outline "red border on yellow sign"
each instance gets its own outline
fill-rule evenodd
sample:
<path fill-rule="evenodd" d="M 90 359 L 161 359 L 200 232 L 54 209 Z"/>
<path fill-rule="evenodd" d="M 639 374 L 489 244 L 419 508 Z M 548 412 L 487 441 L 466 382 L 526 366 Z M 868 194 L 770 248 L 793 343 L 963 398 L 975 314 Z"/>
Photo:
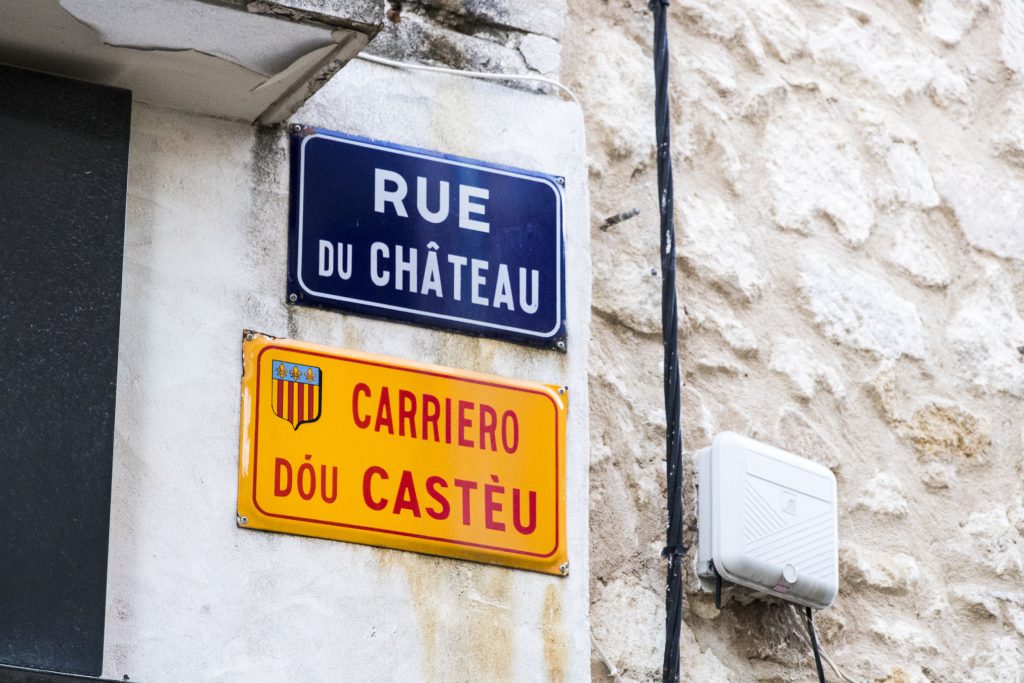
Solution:
<path fill-rule="evenodd" d="M 241 444 L 238 504 L 240 523 L 247 527 L 375 545 L 485 562 L 556 574 L 566 574 L 564 455 L 566 411 L 565 395 L 554 386 L 441 367 L 348 350 L 332 349 L 302 342 L 275 339 L 262 335 L 247 334 L 243 347 L 244 370 L 242 384 Z M 269 352 L 284 353 L 297 362 L 324 365 L 325 382 L 332 380 L 330 374 L 339 374 L 337 363 L 366 368 L 368 372 L 386 372 L 409 373 L 433 387 L 458 394 L 460 386 L 480 387 L 495 396 L 508 391 L 535 396 L 546 400 L 552 411 L 549 418 L 531 420 L 527 428 L 551 432 L 544 437 L 550 445 L 539 455 L 529 453 L 528 471 L 509 469 L 506 476 L 529 482 L 537 466 L 547 460 L 549 484 L 538 484 L 539 498 L 551 497 L 541 505 L 553 506 L 553 516 L 539 519 L 538 524 L 553 525 L 554 536 L 552 549 L 516 547 L 516 543 L 488 542 L 478 538 L 461 538 L 455 534 L 422 533 L 422 529 L 399 528 L 402 520 L 386 517 L 396 525 L 376 525 L 338 518 L 334 508 L 320 507 L 325 514 L 291 514 L 271 509 L 260 501 L 260 472 L 267 476 L 269 466 L 260 463 L 261 416 L 268 410 L 265 389 Z M 434 449 L 451 466 L 459 455 L 450 446 Z M 339 488 L 335 477 L 335 495 Z"/>

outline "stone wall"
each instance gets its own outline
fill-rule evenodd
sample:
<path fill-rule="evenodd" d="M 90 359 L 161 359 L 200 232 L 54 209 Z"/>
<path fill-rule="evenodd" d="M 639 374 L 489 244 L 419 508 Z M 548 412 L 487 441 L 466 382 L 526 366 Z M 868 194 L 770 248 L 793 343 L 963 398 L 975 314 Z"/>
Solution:
<path fill-rule="evenodd" d="M 520 74 L 529 73 L 557 79 L 561 61 L 561 40 L 567 18 L 566 0 L 428 0 L 388 0 L 387 20 L 379 36 L 371 43 L 368 52 L 395 59 L 469 70 Z"/>
<path fill-rule="evenodd" d="M 860 681 L 1020 681 L 1024 676 L 1024 504 L 1021 482 L 1024 374 L 1024 4 L 1019 0 L 675 0 L 670 8 L 674 161 L 676 172 L 685 444 L 688 454 L 722 430 L 735 430 L 818 460 L 837 473 L 840 498 L 840 596 L 816 618 L 825 651 L 850 679 Z M 581 96 L 587 121 L 593 225 L 591 520 L 593 675 L 596 680 L 658 680 L 663 640 L 664 528 L 663 420 L 650 14 L 641 0 L 572 2 L 564 38 L 562 78 Z M 683 641 L 684 680 L 813 681 L 813 666 L 802 627 L 788 608 L 735 594 L 719 613 L 690 572 Z M 692 467 L 687 484 L 688 542 L 696 543 Z M 602 219 L 636 208 L 639 216 L 608 227 Z"/>

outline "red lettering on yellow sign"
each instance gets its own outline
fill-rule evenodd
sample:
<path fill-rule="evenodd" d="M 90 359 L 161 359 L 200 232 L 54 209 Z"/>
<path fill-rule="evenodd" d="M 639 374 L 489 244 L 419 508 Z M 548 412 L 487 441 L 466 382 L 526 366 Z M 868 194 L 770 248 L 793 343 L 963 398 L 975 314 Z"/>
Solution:
<path fill-rule="evenodd" d="M 512 454 L 517 451 L 519 439 L 519 419 L 514 410 L 503 410 L 499 421 L 497 410 L 490 404 L 459 400 L 454 413 L 451 398 L 440 399 L 432 394 L 417 394 L 405 389 L 397 389 L 397 411 L 392 409 L 392 389 L 387 386 L 380 387 L 375 391 L 362 381 L 354 386 L 352 394 L 352 417 L 356 427 L 411 438 L 418 438 L 451 444 L 453 419 L 455 423 L 455 439 L 459 446 L 497 452 L 499 444 L 504 453 Z M 397 420 L 392 418 L 397 413 Z"/>
<path fill-rule="evenodd" d="M 566 561 L 564 455 L 566 405 L 564 395 L 551 386 L 414 363 L 396 359 L 257 336 L 243 345 L 244 373 L 239 498 L 239 513 L 247 526 L 489 562 L 563 575 Z M 268 385 L 275 380 L 315 385 L 320 404 L 315 421 L 297 422 L 273 413 Z M 282 380 L 271 371 L 275 366 L 301 369 Z"/>

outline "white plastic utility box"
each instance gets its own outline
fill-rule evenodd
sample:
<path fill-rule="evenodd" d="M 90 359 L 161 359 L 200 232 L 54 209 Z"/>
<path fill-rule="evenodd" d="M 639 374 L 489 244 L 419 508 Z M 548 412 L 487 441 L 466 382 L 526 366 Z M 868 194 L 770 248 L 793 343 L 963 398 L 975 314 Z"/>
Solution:
<path fill-rule="evenodd" d="M 815 609 L 825 608 L 833 602 L 838 592 L 837 488 L 834 474 L 822 465 L 734 433 L 724 432 L 714 438 L 711 446 L 696 452 L 698 479 L 698 576 L 716 580 L 716 573 L 724 580 Z"/>

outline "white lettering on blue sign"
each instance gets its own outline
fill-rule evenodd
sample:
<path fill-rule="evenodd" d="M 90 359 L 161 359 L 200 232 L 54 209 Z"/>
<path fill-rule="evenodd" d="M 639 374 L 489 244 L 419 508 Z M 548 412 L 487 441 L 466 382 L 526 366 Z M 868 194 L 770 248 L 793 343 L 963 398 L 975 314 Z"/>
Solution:
<path fill-rule="evenodd" d="M 561 190 L 553 177 L 510 169 L 308 129 L 293 137 L 293 184 L 289 290 L 295 303 L 320 305 L 550 347 L 564 339 L 564 261 L 561 226 Z"/>
<path fill-rule="evenodd" d="M 410 217 L 403 203 L 408 193 L 408 183 L 400 173 L 386 169 L 376 168 L 374 187 L 374 212 L 383 214 L 387 213 L 386 207 L 390 203 L 397 216 L 405 218 Z M 470 216 L 484 216 L 486 209 L 485 205 L 474 200 L 489 200 L 489 191 L 485 188 L 474 187 L 459 184 L 459 227 L 482 232 L 489 232 L 490 228 L 488 223 Z M 436 224 L 444 222 L 449 216 L 450 184 L 445 181 L 438 181 L 438 210 L 432 211 L 427 207 L 428 179 L 419 175 L 416 179 L 416 205 L 419 216 L 428 222 Z"/>
<path fill-rule="evenodd" d="M 367 269 L 371 280 L 378 288 L 391 286 L 395 289 L 443 298 L 450 296 L 456 301 L 462 301 L 467 290 L 463 288 L 463 267 L 470 265 L 469 301 L 475 305 L 520 310 L 532 315 L 538 311 L 540 275 L 537 269 L 511 268 L 505 263 L 498 263 L 494 269 L 489 261 L 450 254 L 439 260 L 436 243 L 429 244 L 421 264 L 419 250 L 375 241 L 370 248 Z M 352 275 L 352 245 L 321 240 L 319 246 L 319 261 L 318 274 L 322 277 L 338 277 L 347 281 Z M 488 278 L 488 271 L 495 272 L 493 280 Z M 518 290 L 518 300 L 512 294 Z"/>

